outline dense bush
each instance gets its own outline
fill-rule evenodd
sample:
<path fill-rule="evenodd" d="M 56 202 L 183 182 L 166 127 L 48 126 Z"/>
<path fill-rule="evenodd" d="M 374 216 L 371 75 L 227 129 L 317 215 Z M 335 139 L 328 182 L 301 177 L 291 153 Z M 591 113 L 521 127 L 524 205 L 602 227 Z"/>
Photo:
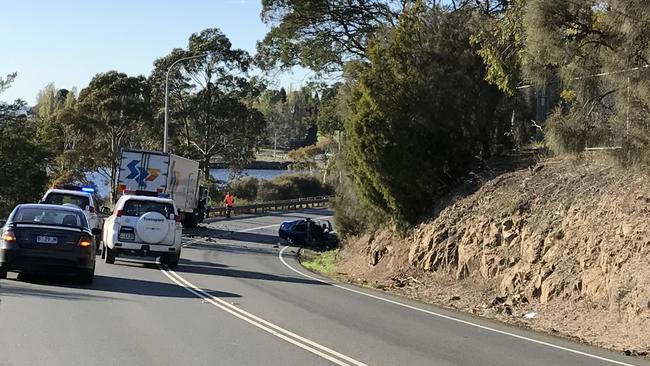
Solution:
<path fill-rule="evenodd" d="M 480 58 L 468 50 L 469 35 L 462 12 L 447 14 L 439 9 L 426 9 L 421 6 L 415 6 L 401 15 L 399 25 L 384 36 L 372 43 L 368 51 L 370 62 L 348 71 L 347 77 L 354 83 L 348 101 L 350 109 L 346 124 L 348 165 L 352 178 L 363 201 L 388 215 L 401 228 L 408 227 L 433 205 L 437 197 L 463 175 L 475 155 L 489 157 L 491 138 L 496 107 L 502 95 L 497 89 L 484 81 L 485 70 Z"/>
<path fill-rule="evenodd" d="M 369 229 L 374 229 L 379 225 L 387 221 L 386 215 L 381 211 L 369 205 L 365 204 L 360 200 L 352 182 L 347 176 L 343 175 L 340 183 L 337 187 L 336 196 L 330 201 L 331 205 L 335 212 L 334 218 L 335 220 L 337 231 L 343 238 L 361 234 Z"/>
<path fill-rule="evenodd" d="M 27 119 L 12 119 L 4 120 L 0 119 L 0 134 L 4 137 L 0 141 L 0 166 L 4 167 L 0 171 L 0 218 L 4 218 L 9 214 L 16 204 L 36 202 L 44 191 L 47 181 L 47 176 L 45 172 L 45 166 L 47 162 L 47 151 L 34 139 L 36 126 Z"/>
<path fill-rule="evenodd" d="M 305 197 L 310 197 L 333 194 L 334 190 L 332 186 L 324 183 L 315 176 L 305 175 L 281 175 L 272 180 L 261 180 L 254 177 L 245 177 L 229 182 L 223 193 L 228 190 L 239 199 L 251 202 L 256 202 L 282 200 Z"/>
<path fill-rule="evenodd" d="M 246 177 L 229 182 L 226 189 L 231 192 L 234 196 L 247 201 L 255 201 L 257 196 L 258 191 L 258 187 L 260 182 L 256 177 Z"/>

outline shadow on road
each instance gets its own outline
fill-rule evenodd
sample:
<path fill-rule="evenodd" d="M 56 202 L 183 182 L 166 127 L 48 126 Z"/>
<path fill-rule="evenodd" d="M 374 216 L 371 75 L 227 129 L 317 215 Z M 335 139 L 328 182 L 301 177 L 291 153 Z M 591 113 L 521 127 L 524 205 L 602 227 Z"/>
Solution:
<path fill-rule="evenodd" d="M 190 261 L 185 261 L 180 263 L 176 271 L 180 273 L 188 273 L 206 275 L 225 277 L 249 279 L 268 281 L 273 281 L 295 283 L 315 285 L 325 285 L 322 282 L 296 277 L 275 275 L 267 273 L 227 268 L 223 268 L 212 266 L 195 265 Z"/>
<path fill-rule="evenodd" d="M 115 297 L 96 295 L 73 290 L 74 288 L 63 289 L 59 290 L 41 287 L 28 287 L 12 284 L 15 281 L 2 280 L 0 284 L 0 301 L 4 296 L 23 297 L 33 297 L 60 300 L 119 300 Z"/>
<path fill-rule="evenodd" d="M 208 242 L 200 242 L 198 243 L 193 243 L 190 249 L 195 249 L 208 250 L 229 253 L 237 254 L 258 255 L 269 255 L 276 256 L 278 255 L 277 250 L 271 247 L 267 249 L 245 245 L 238 246 Z"/>
<path fill-rule="evenodd" d="M 90 285 L 80 285 L 77 280 L 68 276 L 36 274 L 22 274 L 18 276 L 19 281 L 40 286 L 38 287 L 28 287 L 8 285 L 2 279 L 2 288 L 0 288 L 0 295 L 32 296 L 68 300 L 85 300 L 108 299 L 113 300 L 118 298 L 99 295 L 88 292 L 81 292 L 75 290 L 95 291 L 118 294 L 129 294 L 143 296 L 175 298 L 195 298 L 196 296 L 174 283 L 161 282 L 138 279 L 111 277 L 96 275 L 94 282 Z M 203 290 L 217 297 L 238 298 L 242 295 L 227 292 L 205 289 Z M 58 288 L 62 290 L 53 290 Z"/>

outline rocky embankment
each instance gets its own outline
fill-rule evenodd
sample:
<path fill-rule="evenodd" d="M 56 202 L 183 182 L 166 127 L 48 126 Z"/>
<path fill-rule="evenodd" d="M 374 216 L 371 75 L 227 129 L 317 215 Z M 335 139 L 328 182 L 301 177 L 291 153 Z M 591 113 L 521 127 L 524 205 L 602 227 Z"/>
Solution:
<path fill-rule="evenodd" d="M 339 256 L 340 272 L 353 280 L 420 300 L 574 338 L 597 345 L 639 355 L 647 355 L 650 349 L 650 181 L 648 172 L 639 168 L 626 170 L 607 160 L 566 158 L 545 160 L 529 168 L 501 175 L 484 183 L 478 191 L 442 208 L 435 218 L 422 224 L 402 240 L 389 230 L 381 230 L 349 241 Z"/>

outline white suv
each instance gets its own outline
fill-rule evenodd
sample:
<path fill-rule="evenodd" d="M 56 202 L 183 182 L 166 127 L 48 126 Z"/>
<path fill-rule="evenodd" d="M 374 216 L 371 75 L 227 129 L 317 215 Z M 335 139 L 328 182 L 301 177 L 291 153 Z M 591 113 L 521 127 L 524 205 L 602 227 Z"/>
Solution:
<path fill-rule="evenodd" d="M 166 198 L 155 197 L 140 195 L 132 195 L 125 193 L 118 201 L 112 214 L 105 220 L 103 234 L 103 247 L 102 256 L 107 264 L 113 264 L 115 260 L 120 254 L 127 255 L 136 255 L 148 257 L 161 257 L 161 263 L 172 269 L 176 268 L 180 259 L 181 247 L 182 226 L 173 200 Z"/>
<path fill-rule="evenodd" d="M 96 232 L 102 230 L 102 219 L 97 213 L 97 208 L 94 201 L 93 195 L 94 189 L 90 187 L 85 187 L 70 185 L 63 185 L 53 189 L 49 189 L 41 199 L 41 203 L 62 205 L 69 204 L 75 205 L 82 210 L 91 229 Z M 100 235 L 94 239 L 98 250 L 99 248 L 99 240 L 101 236 Z"/>

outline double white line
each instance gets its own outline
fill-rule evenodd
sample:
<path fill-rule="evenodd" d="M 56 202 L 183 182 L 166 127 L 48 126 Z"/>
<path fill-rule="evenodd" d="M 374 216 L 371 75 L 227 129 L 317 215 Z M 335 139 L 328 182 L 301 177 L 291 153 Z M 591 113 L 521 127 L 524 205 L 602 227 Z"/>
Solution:
<path fill-rule="evenodd" d="M 360 366 L 366 366 L 368 365 L 333 350 L 276 325 L 234 306 L 233 305 L 206 292 L 188 281 L 175 272 L 169 269 L 165 266 L 161 264 L 161 271 L 172 281 L 208 303 L 246 322 L 271 334 L 290 343 L 338 365 L 345 366 L 355 365 Z"/>

